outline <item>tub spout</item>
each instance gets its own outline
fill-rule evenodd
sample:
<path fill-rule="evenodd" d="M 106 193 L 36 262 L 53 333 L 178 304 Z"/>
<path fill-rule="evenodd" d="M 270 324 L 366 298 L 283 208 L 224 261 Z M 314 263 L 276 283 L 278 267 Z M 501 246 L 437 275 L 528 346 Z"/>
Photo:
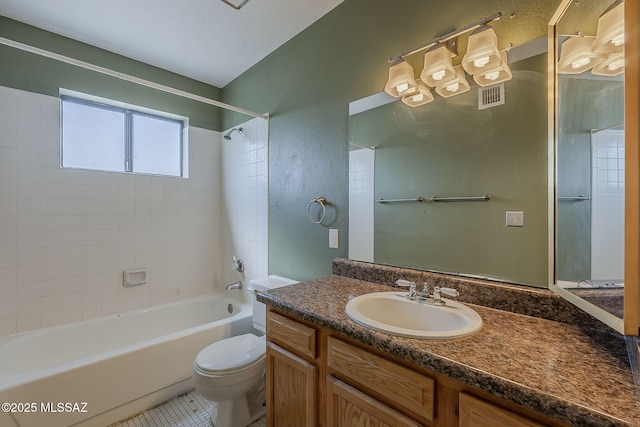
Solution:
<path fill-rule="evenodd" d="M 228 290 L 237 289 L 241 289 L 242 287 L 242 281 L 240 281 L 227 285 L 225 289 L 228 291 Z"/>

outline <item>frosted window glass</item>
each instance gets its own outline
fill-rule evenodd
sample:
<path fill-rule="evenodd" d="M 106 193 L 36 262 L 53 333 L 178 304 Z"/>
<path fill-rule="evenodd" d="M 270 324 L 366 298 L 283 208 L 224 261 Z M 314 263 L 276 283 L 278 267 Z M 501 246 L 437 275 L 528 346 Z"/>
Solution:
<path fill-rule="evenodd" d="M 182 154 L 182 122 L 136 114 L 132 114 L 133 124 L 132 131 L 133 147 L 133 172 L 177 176 L 181 176 Z"/>
<path fill-rule="evenodd" d="M 113 110 L 64 100 L 62 104 L 62 166 L 66 167 L 113 171 L 124 171 L 125 160 L 125 115 L 124 111 Z"/>

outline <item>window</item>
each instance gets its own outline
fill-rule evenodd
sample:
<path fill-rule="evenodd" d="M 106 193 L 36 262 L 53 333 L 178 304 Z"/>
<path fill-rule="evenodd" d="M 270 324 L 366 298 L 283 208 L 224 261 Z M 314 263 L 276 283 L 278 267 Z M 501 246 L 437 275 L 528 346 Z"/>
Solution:
<path fill-rule="evenodd" d="M 124 106 L 114 105 L 69 96 L 61 94 L 62 115 L 61 162 L 62 167 L 133 173 L 151 174 L 182 177 L 187 176 L 184 158 L 186 144 L 183 137 L 185 125 L 183 120 L 168 117 L 145 111 L 137 111 Z"/>

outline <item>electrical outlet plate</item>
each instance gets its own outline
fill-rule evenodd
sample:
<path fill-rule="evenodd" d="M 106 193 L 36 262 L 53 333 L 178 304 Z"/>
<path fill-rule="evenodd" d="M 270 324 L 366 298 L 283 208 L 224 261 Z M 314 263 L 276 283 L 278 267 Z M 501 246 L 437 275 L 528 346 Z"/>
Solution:
<path fill-rule="evenodd" d="M 329 247 L 332 248 L 338 248 L 339 244 L 338 229 L 330 229 L 329 232 Z"/>
<path fill-rule="evenodd" d="M 523 212 L 521 211 L 507 211 L 506 214 L 506 226 L 511 227 L 523 227 L 524 223 Z"/>

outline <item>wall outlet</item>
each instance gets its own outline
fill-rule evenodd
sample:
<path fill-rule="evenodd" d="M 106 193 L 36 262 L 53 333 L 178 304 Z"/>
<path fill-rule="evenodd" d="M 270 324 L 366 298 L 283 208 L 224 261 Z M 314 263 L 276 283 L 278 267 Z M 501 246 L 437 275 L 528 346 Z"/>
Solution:
<path fill-rule="evenodd" d="M 521 211 L 507 211 L 506 214 L 506 226 L 511 227 L 523 227 L 524 223 L 523 212 Z"/>
<path fill-rule="evenodd" d="M 329 248 L 338 248 L 339 246 L 338 229 L 329 229 Z"/>

